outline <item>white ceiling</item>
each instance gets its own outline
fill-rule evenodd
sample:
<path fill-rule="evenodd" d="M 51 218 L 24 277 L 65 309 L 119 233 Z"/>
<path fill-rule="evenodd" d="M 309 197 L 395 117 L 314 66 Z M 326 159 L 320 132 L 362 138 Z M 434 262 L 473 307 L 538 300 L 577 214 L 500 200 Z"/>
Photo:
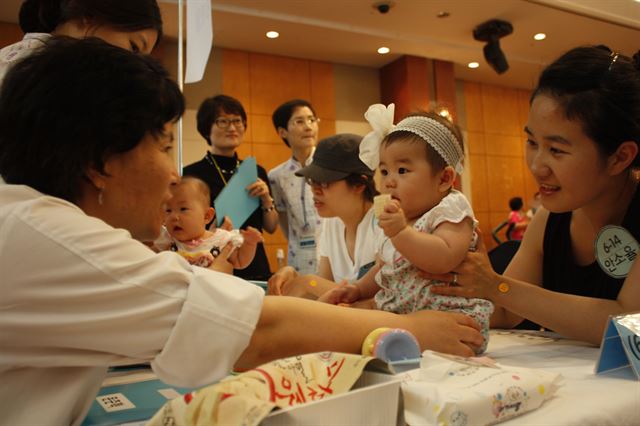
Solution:
<path fill-rule="evenodd" d="M 378 68 L 405 54 L 454 61 L 456 78 L 514 87 L 531 88 L 543 67 L 566 50 L 583 44 L 603 44 L 630 56 L 640 48 L 640 1 L 629 0 L 389 0 L 392 6 L 388 14 L 380 14 L 374 6 L 381 0 L 212 0 L 215 46 Z M 473 40 L 472 31 L 476 25 L 493 18 L 510 21 L 515 31 L 500 41 L 511 68 L 504 74 L 498 76 L 484 61 L 482 51 L 483 43 Z M 177 0 L 160 1 L 167 37 L 177 38 Z M 15 22 L 21 0 L 2 0 L 0 7 L 0 21 Z M 264 34 L 269 30 L 279 31 L 280 37 L 274 40 L 267 39 Z M 388 46 L 392 52 L 383 56 L 375 52 L 379 46 Z M 547 33 L 547 39 L 538 43 L 532 36 L 539 32 Z M 465 65 L 472 61 L 480 62 L 480 68 L 472 70 Z M 450 13 L 448 18 L 435 17 L 441 10 Z"/>

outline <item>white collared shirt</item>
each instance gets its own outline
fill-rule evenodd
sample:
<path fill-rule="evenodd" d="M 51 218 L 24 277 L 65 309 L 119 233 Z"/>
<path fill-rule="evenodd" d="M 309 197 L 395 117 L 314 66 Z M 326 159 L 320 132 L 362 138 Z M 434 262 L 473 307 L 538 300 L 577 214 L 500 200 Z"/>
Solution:
<path fill-rule="evenodd" d="M 301 274 L 317 273 L 317 241 L 322 225 L 322 219 L 318 215 L 313 203 L 313 194 L 310 187 L 302 177 L 298 177 L 293 173 L 304 167 L 292 156 L 289 160 L 277 166 L 268 173 L 271 188 L 275 206 L 279 213 L 286 212 L 288 224 L 288 264 L 292 266 Z M 312 238 L 314 247 L 301 248 L 301 244 L 308 243 Z M 311 164 L 313 152 L 304 164 Z"/>
<path fill-rule="evenodd" d="M 75 205 L 61 199 L 44 195 L 26 186 L 0 183 L 0 366 L 0 411 L 3 425 L 76 425 L 81 423 L 102 382 L 108 366 L 150 361 L 154 371 L 161 380 L 177 386 L 192 387 L 208 384 L 226 375 L 248 344 L 262 310 L 263 290 L 234 276 L 189 265 L 181 256 L 172 252 L 156 253 L 132 238 L 126 230 L 113 228 L 99 219 L 87 215 Z"/>

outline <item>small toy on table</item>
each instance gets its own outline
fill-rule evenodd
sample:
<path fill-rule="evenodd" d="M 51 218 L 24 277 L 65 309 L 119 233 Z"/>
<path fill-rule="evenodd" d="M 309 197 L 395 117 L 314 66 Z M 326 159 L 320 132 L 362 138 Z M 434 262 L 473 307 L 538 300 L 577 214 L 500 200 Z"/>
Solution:
<path fill-rule="evenodd" d="M 362 354 L 366 356 L 372 356 L 387 362 L 390 368 L 396 373 L 405 371 L 419 367 L 421 354 L 419 343 L 411 333 L 404 329 L 377 328 L 370 333 L 365 339 L 362 346 Z"/>

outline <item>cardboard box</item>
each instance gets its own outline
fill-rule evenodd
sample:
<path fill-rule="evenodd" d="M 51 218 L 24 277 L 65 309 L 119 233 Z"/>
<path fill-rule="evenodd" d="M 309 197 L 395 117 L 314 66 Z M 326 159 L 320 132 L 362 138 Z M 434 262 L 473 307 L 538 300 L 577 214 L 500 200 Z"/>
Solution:
<path fill-rule="evenodd" d="M 404 424 L 400 390 L 401 380 L 396 376 L 365 370 L 349 392 L 299 406 L 275 411 L 263 420 L 261 426 L 326 425 L 349 425 L 386 426 L 400 424 Z"/>

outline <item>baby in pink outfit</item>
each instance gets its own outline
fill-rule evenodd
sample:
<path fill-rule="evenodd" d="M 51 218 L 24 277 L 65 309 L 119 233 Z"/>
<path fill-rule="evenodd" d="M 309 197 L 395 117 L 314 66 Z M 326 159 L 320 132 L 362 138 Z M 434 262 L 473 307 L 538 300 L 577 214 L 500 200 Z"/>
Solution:
<path fill-rule="evenodd" d="M 166 204 L 165 228 L 164 233 L 154 244 L 157 249 L 164 250 L 170 249 L 179 253 L 191 264 L 207 268 L 212 266 L 216 257 L 221 253 L 227 244 L 232 244 L 235 248 L 227 259 L 235 269 L 242 269 L 248 266 L 253 259 L 258 243 L 262 241 L 262 234 L 254 228 L 250 227 L 246 230 L 236 230 L 230 231 L 215 227 L 215 223 L 208 231 L 206 225 L 214 219 L 215 211 L 210 205 L 210 194 L 208 186 L 202 180 L 192 177 L 183 177 L 180 182 L 171 187 L 172 197 Z"/>

